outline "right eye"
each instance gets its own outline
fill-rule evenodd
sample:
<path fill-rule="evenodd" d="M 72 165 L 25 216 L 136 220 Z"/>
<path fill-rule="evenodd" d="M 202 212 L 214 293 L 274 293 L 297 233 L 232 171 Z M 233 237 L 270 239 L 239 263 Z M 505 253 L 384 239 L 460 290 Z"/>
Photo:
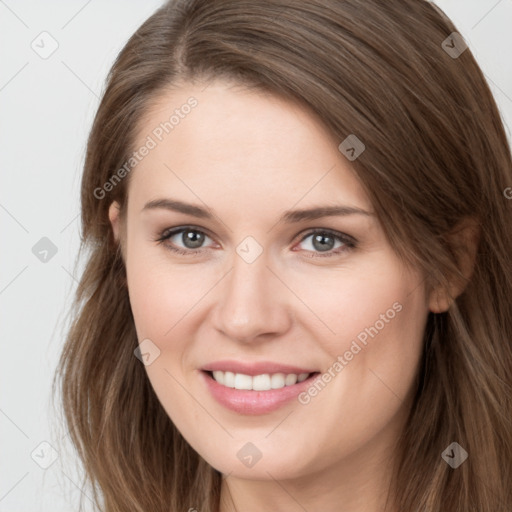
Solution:
<path fill-rule="evenodd" d="M 206 249 L 198 246 L 204 242 L 205 238 L 210 238 L 205 232 L 191 226 L 184 226 L 186 227 L 174 228 L 166 228 L 155 241 L 164 245 L 168 249 L 181 255 L 189 256 L 193 256 L 204 251 Z M 175 242 L 170 243 L 164 243 L 171 240 L 173 237 L 177 237 Z M 176 246 L 177 241 L 183 243 L 183 248 Z"/>

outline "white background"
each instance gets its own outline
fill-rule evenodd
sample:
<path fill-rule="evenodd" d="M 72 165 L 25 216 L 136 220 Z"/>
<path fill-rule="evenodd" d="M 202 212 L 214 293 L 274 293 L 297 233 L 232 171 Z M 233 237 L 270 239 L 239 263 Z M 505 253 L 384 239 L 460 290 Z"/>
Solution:
<path fill-rule="evenodd" d="M 55 512 L 77 510 L 80 491 L 80 473 L 74 467 L 75 460 L 65 437 L 66 431 L 50 405 L 51 382 L 64 339 L 64 316 L 70 303 L 79 270 L 74 268 L 79 241 L 79 187 L 86 140 L 108 71 L 116 56 L 132 33 L 163 2 L 155 0 L 28 1 L 0 0 L 0 225 L 1 229 L 0 292 L 2 357 L 0 361 L 0 512 Z M 509 139 L 512 125 L 512 0 L 438 0 L 437 4 L 447 13 L 465 39 L 487 77 L 505 121 Z M 42 59 L 31 47 L 31 42 L 45 30 L 58 42 L 58 48 L 48 59 Z M 32 247 L 43 237 L 48 237 L 58 249 L 56 255 L 43 264 L 32 252 Z M 59 451 L 56 463 L 43 470 L 31 457 L 43 459 L 51 454 L 45 440 Z M 86 511 L 92 510 L 90 498 L 84 497 Z"/>

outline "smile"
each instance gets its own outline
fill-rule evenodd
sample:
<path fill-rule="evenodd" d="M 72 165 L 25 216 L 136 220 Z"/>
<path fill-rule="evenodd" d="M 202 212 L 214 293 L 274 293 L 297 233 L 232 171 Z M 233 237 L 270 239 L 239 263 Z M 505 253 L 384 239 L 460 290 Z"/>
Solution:
<path fill-rule="evenodd" d="M 291 401 L 311 385 L 320 372 L 293 374 L 276 373 L 272 374 L 263 374 L 251 376 L 244 374 L 218 370 L 214 371 L 207 371 L 201 370 L 200 374 L 211 396 L 221 405 L 239 414 L 250 415 L 266 414 L 275 411 Z"/>
<path fill-rule="evenodd" d="M 241 373 L 233 373 L 233 372 L 217 370 L 212 372 L 212 376 L 218 383 L 227 387 L 242 390 L 246 390 L 265 391 L 273 389 L 280 389 L 286 386 L 289 386 L 305 380 L 311 375 L 307 373 L 295 374 L 294 373 L 288 374 L 281 373 L 269 374 L 263 374 L 252 376 Z"/>

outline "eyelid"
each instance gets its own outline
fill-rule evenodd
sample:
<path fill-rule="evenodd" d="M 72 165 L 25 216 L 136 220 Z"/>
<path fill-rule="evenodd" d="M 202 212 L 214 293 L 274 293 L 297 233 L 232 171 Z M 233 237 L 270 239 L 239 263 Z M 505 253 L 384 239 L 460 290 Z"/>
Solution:
<path fill-rule="evenodd" d="M 210 235 L 208 230 L 196 226 L 190 225 L 185 225 L 172 228 L 167 228 L 160 232 L 158 236 L 154 241 L 165 245 L 166 240 L 185 231 L 192 231 L 203 234 L 213 240 L 215 239 Z M 184 249 L 180 247 L 171 247 L 166 247 L 172 251 L 184 254 L 191 255 L 198 254 L 202 252 L 207 249 L 207 247 L 203 247 L 195 249 Z"/>
<path fill-rule="evenodd" d="M 334 238 L 340 240 L 344 245 L 346 249 L 341 249 L 325 251 L 325 253 L 313 251 L 304 251 L 315 255 L 310 257 L 333 257 L 347 250 L 353 249 L 357 246 L 358 242 L 354 237 L 345 233 L 329 228 L 308 228 L 305 232 L 303 231 L 293 239 L 300 243 L 310 236 L 318 233 L 327 234 Z M 214 238 L 207 229 L 192 225 L 186 225 L 170 228 L 163 230 L 155 241 L 159 243 L 163 243 L 170 238 L 187 230 L 197 232 L 205 235 L 214 241 Z M 190 256 L 198 255 L 208 249 L 208 247 L 202 247 L 194 249 L 184 249 L 180 247 L 173 247 L 167 246 L 169 250 L 185 255 Z"/>
<path fill-rule="evenodd" d="M 189 230 L 190 231 L 194 231 L 205 235 L 214 240 L 214 238 L 207 229 L 198 227 L 193 225 L 185 225 L 183 226 L 179 226 L 171 228 L 167 228 L 160 232 L 159 238 L 167 239 L 181 232 Z"/>
<path fill-rule="evenodd" d="M 355 249 L 358 245 L 358 241 L 350 235 L 339 231 L 327 228 L 311 228 L 301 235 L 300 234 L 299 243 L 304 241 L 304 240 L 312 235 L 319 234 L 325 234 L 329 235 L 333 238 L 339 240 L 343 245 L 340 247 L 323 252 L 319 251 L 303 251 L 306 253 L 304 257 L 309 259 L 313 258 L 333 258 L 341 256 L 344 253 Z"/>
<path fill-rule="evenodd" d="M 300 241 L 302 241 L 309 236 L 313 234 L 320 233 L 324 233 L 329 234 L 334 237 L 342 240 L 343 242 L 356 244 L 357 240 L 353 237 L 345 233 L 335 230 L 328 228 L 310 228 L 305 233 L 297 236 L 301 236 Z"/>

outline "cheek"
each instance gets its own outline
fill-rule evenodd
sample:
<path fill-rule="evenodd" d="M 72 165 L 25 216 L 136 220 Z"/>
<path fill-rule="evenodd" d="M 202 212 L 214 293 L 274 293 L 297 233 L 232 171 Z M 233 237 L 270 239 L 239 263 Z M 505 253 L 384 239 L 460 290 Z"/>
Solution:
<path fill-rule="evenodd" d="M 421 276 L 414 274 L 405 276 L 401 269 L 389 264 L 383 272 L 382 265 L 378 274 L 364 273 L 356 280 L 345 280 L 344 287 L 336 292 L 332 285 L 329 291 L 330 299 L 319 299 L 315 306 L 325 315 L 325 321 L 337 333 L 323 338 L 323 347 L 329 355 L 329 360 L 323 374 L 327 387 L 331 387 L 333 393 L 318 393 L 322 396 L 318 402 L 328 401 L 332 410 L 350 411 L 350 415 L 340 414 L 347 432 L 353 428 L 369 429 L 386 424 L 406 399 L 414 382 L 423 349 L 423 337 L 428 311 L 421 283 Z"/>
<path fill-rule="evenodd" d="M 128 231 L 126 270 L 129 295 L 139 341 L 145 338 L 155 339 L 159 345 L 172 335 L 172 331 L 202 297 L 208 288 L 207 272 L 198 272 L 197 268 L 193 265 L 171 263 L 171 254 L 162 246 L 153 241 L 145 239 L 151 235 L 142 235 L 143 229 L 134 227 L 135 222 L 132 222 L 132 229 Z"/>
<path fill-rule="evenodd" d="M 421 293 L 421 275 L 413 273 L 406 274 L 391 256 L 357 269 L 328 269 L 324 272 L 317 272 L 313 275 L 298 274 L 289 276 L 289 282 L 294 284 L 293 289 L 297 296 L 302 299 L 307 308 L 300 308 L 302 323 L 312 331 L 316 339 L 333 358 L 351 348 L 351 341 L 357 340 L 362 347 L 369 346 L 371 340 L 385 338 L 387 333 L 391 344 L 398 343 L 402 331 L 406 340 L 414 334 L 420 332 L 427 309 L 425 300 Z"/>
<path fill-rule="evenodd" d="M 131 304 L 138 335 L 149 338 L 154 338 L 162 342 L 171 337 L 173 332 L 192 310 L 204 295 L 208 288 L 205 278 L 200 279 L 200 273 L 188 271 L 184 267 L 172 269 L 164 263 L 152 263 L 150 259 L 142 260 L 127 268 L 127 278 Z"/>
<path fill-rule="evenodd" d="M 192 265 L 171 266 L 164 256 L 157 258 L 147 252 L 134 250 L 127 264 L 127 279 L 131 306 L 139 342 L 148 339 L 158 347 L 158 355 L 153 362 L 145 367 L 149 380 L 158 398 L 168 415 L 182 432 L 191 433 L 195 431 L 194 421 L 201 421 L 201 411 L 196 409 L 189 393 L 188 371 L 191 367 L 188 358 L 191 346 L 191 321 L 202 298 L 213 283 L 208 284 L 208 278 L 194 270 Z"/>
<path fill-rule="evenodd" d="M 414 272 L 406 272 L 391 255 L 355 272 L 344 271 L 316 276 L 312 287 L 298 277 L 296 289 L 314 315 L 303 313 L 302 319 L 318 345 L 327 356 L 324 372 L 339 378 L 331 379 L 339 391 L 329 396 L 345 404 L 361 398 L 378 401 L 380 399 L 393 401 L 397 396 L 404 399 L 413 382 L 423 348 L 423 339 L 428 309 L 423 291 L 421 274 Z M 352 403 L 355 411 L 357 403 Z M 325 374 L 325 380 L 331 378 Z"/>

